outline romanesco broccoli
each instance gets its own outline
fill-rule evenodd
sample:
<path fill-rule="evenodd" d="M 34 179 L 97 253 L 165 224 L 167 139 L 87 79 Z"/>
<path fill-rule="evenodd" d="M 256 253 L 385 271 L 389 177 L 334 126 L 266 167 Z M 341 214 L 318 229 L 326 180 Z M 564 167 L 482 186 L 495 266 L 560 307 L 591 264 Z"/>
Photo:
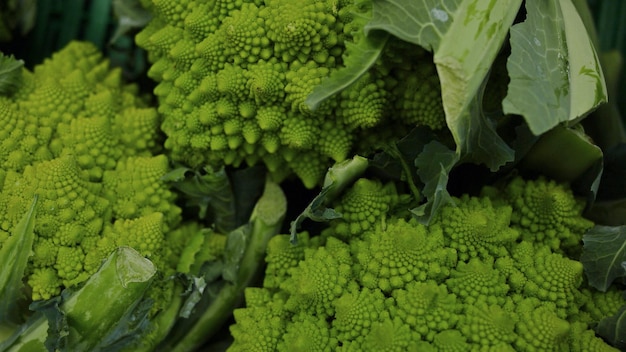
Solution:
<path fill-rule="evenodd" d="M 6 117 L 4 147 L 7 153 L 2 153 L 2 168 L 5 175 L 0 193 L 0 231 L 10 233 L 37 194 L 34 254 L 27 270 L 27 282 L 32 287 L 32 300 L 49 299 L 59 294 L 61 289 L 82 283 L 95 272 L 114 249 L 120 246 L 133 247 L 145 256 L 157 261 L 160 271 L 173 272 L 160 258 L 165 258 L 168 247 L 163 233 L 179 225 L 181 210 L 174 204 L 175 196 L 160 178 L 170 169 L 167 156 L 159 155 L 159 119 L 154 109 L 147 106 L 147 102 L 137 95 L 137 86 L 122 84 L 120 69 L 109 69 L 108 63 L 91 43 L 73 42 L 32 71 L 24 71 L 25 80 L 13 97 L 2 97 L 3 108 L 11 111 Z M 34 86 L 33 81 L 42 82 Z"/>
<path fill-rule="evenodd" d="M 234 340 L 229 352 L 256 350 L 273 351 L 306 344 L 317 351 L 520 351 L 588 350 L 617 351 L 595 335 L 591 325 L 614 313 L 625 303 L 617 291 L 604 294 L 593 290 L 585 283 L 581 262 L 567 256 L 550 241 L 530 241 L 527 230 L 545 228 L 542 218 L 529 216 L 521 221 L 520 207 L 527 198 L 501 196 L 488 189 L 479 197 L 462 196 L 445 205 L 428 225 L 421 224 L 404 211 L 391 208 L 389 200 L 401 198 L 394 187 L 364 200 L 355 200 L 355 195 L 362 195 L 363 188 L 376 190 L 382 187 L 377 181 L 360 179 L 335 200 L 334 209 L 349 209 L 347 220 L 334 219 L 316 236 L 309 232 L 298 233 L 297 244 L 289 246 L 289 235 L 277 235 L 268 244 L 266 277 L 263 288 L 249 288 L 246 292 L 246 307 L 235 310 L 235 324 L 230 327 Z M 575 206 L 569 210 L 551 213 L 552 224 L 589 224 L 581 215 L 582 208 Z M 515 189 L 521 182 L 534 185 L 528 190 L 551 188 L 566 190 L 567 186 L 541 178 L 534 180 L 515 179 L 503 189 Z M 576 205 L 579 201 L 569 192 L 561 191 L 558 204 Z M 578 238 L 587 225 L 570 227 L 567 236 Z M 364 217 L 366 226 L 355 226 L 346 232 L 346 224 L 359 223 L 359 213 Z M 248 317 L 253 314 L 257 317 L 252 324 Z"/>
<path fill-rule="evenodd" d="M 141 342 L 141 348 L 150 349 L 163 339 L 175 321 L 182 302 L 182 281 L 173 279 L 174 275 L 189 275 L 206 261 L 219 259 L 225 247 L 224 235 L 202 229 L 200 225 L 181 224 L 183 210 L 176 204 L 178 196 L 163 177 L 171 170 L 170 159 L 163 154 L 159 114 L 139 92 L 137 86 L 123 83 L 121 69 L 112 69 L 93 44 L 84 42 L 73 42 L 32 70 L 22 69 L 22 77 L 16 91 L 0 97 L 0 258 L 6 264 L 16 255 L 12 244 L 20 241 L 25 214 L 32 213 L 32 247 L 24 247 L 25 268 L 13 282 L 27 295 L 25 302 L 7 302 L 20 308 L 23 303 L 62 302 L 99 274 L 104 262 L 120 248 L 128 249 L 147 260 L 159 272 L 145 280 L 145 289 L 133 292 L 135 299 L 141 299 L 143 303 L 117 307 L 116 313 L 130 314 L 134 308 L 148 307 L 151 323 L 143 325 L 129 342 Z M 14 329 L 34 313 L 19 311 L 7 319 L 3 309 L 0 319 L 1 328 L 9 318 Z M 89 311 L 74 311 L 75 306 L 63 305 L 69 314 L 89 316 Z M 76 304 L 84 308 L 96 301 L 91 297 Z M 43 334 L 24 334 L 39 341 L 47 335 Z M 89 343 L 106 340 L 95 333 Z M 133 268 L 121 268 L 129 275 Z"/>
<path fill-rule="evenodd" d="M 439 83 L 431 55 L 419 47 L 392 39 L 376 64 L 363 76 L 336 96 L 323 102 L 317 109 L 311 110 L 305 101 L 314 87 L 345 66 L 346 60 L 365 39 L 363 29 L 371 15 L 372 5 L 370 1 L 273 0 L 269 1 L 247 0 L 243 1 L 221 0 L 209 3 L 190 1 L 173 4 L 160 0 L 154 0 L 148 5 L 155 18 L 136 36 L 136 43 L 147 50 L 152 65 L 147 75 L 159 83 L 153 92 L 159 99 L 159 110 L 164 116 L 162 127 L 167 136 L 165 147 L 173 160 L 195 167 L 208 164 L 214 166 L 264 163 L 277 181 L 295 173 L 309 189 L 319 185 L 327 168 L 335 161 L 343 161 L 355 152 L 364 153 L 405 134 L 413 127 L 420 125 L 439 130 L 445 127 Z"/>

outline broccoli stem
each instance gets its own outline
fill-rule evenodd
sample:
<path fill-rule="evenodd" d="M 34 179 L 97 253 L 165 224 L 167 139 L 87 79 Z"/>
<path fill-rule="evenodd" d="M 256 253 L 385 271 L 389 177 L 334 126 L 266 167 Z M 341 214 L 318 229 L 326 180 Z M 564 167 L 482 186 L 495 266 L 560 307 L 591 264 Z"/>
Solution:
<path fill-rule="evenodd" d="M 128 247 L 120 247 L 110 255 L 97 272 L 79 289 L 71 294 L 59 307 L 67 322 L 69 328 L 67 332 L 62 332 L 57 336 L 48 336 L 49 324 L 48 318 L 43 315 L 33 321 L 22 331 L 18 331 L 19 335 L 9 346 L 0 345 L 0 349 L 7 347 L 6 351 L 12 352 L 17 351 L 29 352 L 34 351 L 47 351 L 46 341 L 52 339 L 60 339 L 67 333 L 65 345 L 67 350 L 78 351 L 90 351 L 101 342 L 102 338 L 114 329 L 118 323 L 142 298 L 156 271 L 155 266 L 133 249 Z M 97 302 L 110 302 L 115 304 L 104 304 Z"/>
<path fill-rule="evenodd" d="M 233 310 L 241 301 L 244 289 L 249 286 L 256 276 L 262 272 L 262 263 L 269 240 L 280 231 L 287 207 L 285 195 L 277 184 L 267 181 L 263 194 L 257 203 L 250 218 L 248 230 L 250 239 L 243 255 L 239 263 L 239 268 L 235 280 L 224 285 L 210 305 L 184 337 L 173 346 L 169 346 L 163 350 L 175 352 L 192 351 L 197 349 L 211 337 L 231 315 Z"/>
<path fill-rule="evenodd" d="M 156 267 L 147 259 L 130 247 L 119 247 L 102 266 L 98 272 L 91 277 L 83 287 L 62 304 L 61 308 L 65 313 L 70 327 L 69 344 L 76 347 L 72 350 L 89 350 L 100 341 L 101 337 L 106 335 L 117 323 L 143 296 L 152 279 L 156 272 Z M 116 304 L 110 305 L 99 305 L 94 303 L 104 300 Z"/>
<path fill-rule="evenodd" d="M 4 341 L 3 336 L 3 331 L 7 331 L 16 325 L 22 322 L 23 317 L 20 311 L 19 305 L 23 298 L 23 277 L 32 251 L 33 243 L 35 238 L 34 227 L 36 208 L 38 197 L 35 196 L 29 209 L 24 215 L 12 231 L 12 235 L 3 243 L 0 243 L 0 267 L 5 268 L 10 268 L 10 270 L 1 270 L 0 275 L 0 314 L 0 341 Z"/>

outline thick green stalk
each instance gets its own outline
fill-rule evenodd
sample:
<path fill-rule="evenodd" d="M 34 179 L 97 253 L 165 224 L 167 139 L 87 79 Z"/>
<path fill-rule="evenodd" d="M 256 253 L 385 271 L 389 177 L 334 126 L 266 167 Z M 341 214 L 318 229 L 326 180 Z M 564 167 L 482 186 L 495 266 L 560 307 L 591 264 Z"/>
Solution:
<path fill-rule="evenodd" d="M 147 259 L 130 247 L 119 247 L 102 266 L 99 271 L 90 278 L 84 286 L 60 306 L 65 313 L 70 327 L 69 344 L 74 351 L 88 351 L 99 342 L 101 337 L 106 335 L 129 310 L 142 298 L 156 271 L 156 267 Z"/>
<path fill-rule="evenodd" d="M 267 244 L 271 238 L 279 232 L 286 212 L 286 199 L 280 187 L 276 183 L 267 182 L 264 193 L 257 203 L 251 216 L 247 231 L 251 231 L 245 251 L 239 263 L 239 269 L 233 282 L 228 282 L 219 292 L 208 308 L 199 319 L 180 341 L 164 350 L 175 352 L 193 351 L 200 347 L 211 335 L 217 331 L 230 315 L 242 297 L 244 289 L 249 285 L 259 272 L 262 267 L 261 263 L 265 255 Z"/>
<path fill-rule="evenodd" d="M 60 304 L 59 309 L 67 321 L 68 331 L 59 333 L 60 336 L 48 336 L 49 319 L 41 314 L 39 319 L 30 322 L 10 346 L 4 346 L 0 345 L 0 349 L 6 347 L 8 352 L 16 352 L 47 351 L 45 344 L 47 339 L 66 339 L 60 345 L 66 346 L 62 350 L 73 351 L 92 351 L 136 305 L 142 298 L 156 271 L 155 265 L 130 247 L 120 247 L 110 255 L 97 272 L 79 289 L 71 294 L 65 301 Z M 66 337 L 62 336 L 67 333 Z"/>

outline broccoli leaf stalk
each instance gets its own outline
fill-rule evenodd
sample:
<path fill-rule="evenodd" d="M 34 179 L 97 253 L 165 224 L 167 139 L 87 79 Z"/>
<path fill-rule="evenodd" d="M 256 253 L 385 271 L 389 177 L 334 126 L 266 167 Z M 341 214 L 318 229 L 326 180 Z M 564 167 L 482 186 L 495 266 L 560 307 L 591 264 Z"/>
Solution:
<path fill-rule="evenodd" d="M 262 270 L 261 263 L 265 255 L 267 244 L 271 238 L 279 232 L 283 222 L 287 206 L 286 198 L 280 187 L 275 183 L 267 180 L 264 191 L 251 214 L 249 223 L 233 231 L 229 235 L 226 246 L 226 256 L 222 274 L 226 282 L 212 299 L 208 307 L 184 334 L 181 339 L 166 339 L 170 345 L 160 349 L 177 352 L 195 350 L 211 337 L 231 314 L 243 297 L 243 291 Z"/>
<path fill-rule="evenodd" d="M 21 60 L 17 60 L 12 56 L 7 56 L 1 53 L 0 54 L 0 95 L 10 95 L 18 89 L 21 83 L 22 73 L 22 69 L 25 63 Z"/>
<path fill-rule="evenodd" d="M 96 273 L 79 289 L 73 292 L 64 291 L 61 297 L 62 302 L 50 302 L 49 306 L 54 306 L 58 303 L 59 315 L 51 313 L 56 307 L 46 308 L 45 314 L 37 314 L 8 340 L 0 345 L 1 351 L 45 351 L 50 347 L 56 350 L 87 351 L 114 345 L 120 348 L 119 341 L 132 341 L 123 335 L 123 328 L 132 325 L 126 320 L 134 318 L 135 308 L 142 305 L 144 294 L 156 272 L 156 267 L 147 259 L 130 247 L 120 247 L 111 254 Z M 115 302 L 115 304 L 105 304 L 105 302 Z"/>
<path fill-rule="evenodd" d="M 35 236 L 34 232 L 35 206 L 37 202 L 37 197 L 35 197 L 30 208 L 17 225 L 13 231 L 13 235 L 8 238 L 0 247 L 0 267 L 5 268 L 12 268 L 9 270 L 2 270 L 0 273 L 0 331 L 4 325 L 8 326 L 21 323 L 21 317 L 17 313 L 16 309 L 20 299 L 23 298 L 23 285 L 22 278 L 24 274 L 32 248 Z"/>
<path fill-rule="evenodd" d="M 330 202 L 340 195 L 343 190 L 352 183 L 365 171 L 369 164 L 369 160 L 356 154 L 352 159 L 337 163 L 329 169 L 325 177 L 323 186 L 321 191 L 311 202 L 307 207 L 290 225 L 291 240 L 292 244 L 296 244 L 296 234 L 302 222 L 308 218 L 314 221 L 322 222 L 327 221 L 341 217 L 334 209 L 326 207 Z"/>

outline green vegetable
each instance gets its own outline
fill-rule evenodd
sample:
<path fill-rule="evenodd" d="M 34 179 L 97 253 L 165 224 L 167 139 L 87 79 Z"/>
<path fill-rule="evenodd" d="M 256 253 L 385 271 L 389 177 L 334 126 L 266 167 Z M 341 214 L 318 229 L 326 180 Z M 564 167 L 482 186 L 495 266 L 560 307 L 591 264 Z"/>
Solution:
<path fill-rule="evenodd" d="M 257 203 L 251 215 L 249 224 L 232 232 L 229 236 L 226 245 L 227 256 L 223 275 L 227 282 L 214 297 L 211 297 L 211 305 L 206 310 L 198 312 L 199 315 L 189 330 L 179 330 L 181 338 L 173 338 L 165 341 L 164 345 L 159 347 L 165 350 L 176 351 L 192 351 L 201 347 L 204 342 L 208 340 L 231 315 L 233 310 L 242 298 L 243 290 L 248 286 L 260 275 L 259 264 L 263 259 L 268 241 L 280 231 L 287 207 L 285 195 L 277 184 L 268 181 L 261 197 Z M 176 325 L 174 329 L 176 335 Z M 183 327 L 187 326 L 183 323 Z"/>
<path fill-rule="evenodd" d="M 0 350 L 29 351 L 112 350 L 116 351 L 269 350 L 404 350 L 582 351 L 623 349 L 624 286 L 623 229 L 601 223 L 623 224 L 624 130 L 615 105 L 601 105 L 618 95 L 616 77 L 620 58 L 596 52 L 597 37 L 586 1 L 396 0 L 116 0 L 112 2 L 119 23 L 113 39 L 132 34 L 152 65 L 146 75 L 157 83 L 152 94 L 144 94 L 136 84 L 124 84 L 121 68 L 113 68 L 91 43 L 73 42 L 31 70 L 6 54 L 0 60 L 0 265 L 13 268 L 0 272 Z M 84 34 L 102 44 L 102 32 L 90 23 Z M 88 7 L 91 15 L 111 12 L 107 2 Z M 119 282 L 143 268 L 138 283 Z M 118 294 L 113 302 L 101 304 L 100 294 Z M 81 21 L 69 11 L 61 17 L 74 25 Z M 43 4 L 41 15 L 59 6 Z M 235 324 L 225 333 L 234 311 Z"/>
<path fill-rule="evenodd" d="M 92 351 L 97 348 L 105 348 L 102 343 L 107 335 L 113 333 L 120 322 L 137 308 L 154 277 L 157 270 L 154 264 L 130 247 L 120 247 L 110 254 L 96 273 L 91 276 L 81 288 L 60 298 L 61 303 L 57 303 L 62 326 L 62 331 L 56 331 L 57 335 L 49 336 L 48 333 L 55 330 L 56 326 L 49 326 L 50 322 L 45 315 L 35 315 L 33 319 L 27 323 L 25 330 L 21 330 L 19 335 L 0 345 L 3 351 L 44 351 L 48 348 L 60 348 L 75 351 Z M 103 304 L 97 305 L 94 302 L 107 300 L 116 303 L 112 306 Z"/>
<path fill-rule="evenodd" d="M 368 1 L 347 1 L 287 0 L 202 3 L 193 1 L 184 7 L 158 0 L 152 2 L 153 19 L 136 37 L 137 44 L 146 49 L 153 64 L 147 75 L 159 83 L 153 92 L 159 99 L 159 111 L 164 117 L 162 128 L 167 137 L 164 145 L 174 160 L 194 167 L 208 165 L 214 167 L 264 164 L 277 182 L 295 174 L 308 189 L 320 185 L 326 170 L 336 162 L 344 161 L 356 153 L 367 153 L 405 134 L 417 124 L 441 131 L 445 125 L 438 80 L 431 55 L 424 50 L 386 35 L 365 35 L 363 30 L 372 15 L 372 4 Z M 334 73 L 351 80 L 333 85 Z M 314 90 L 322 82 L 328 82 L 334 87 Z"/>
<path fill-rule="evenodd" d="M 14 233 L 4 244 L 0 250 L 0 258 L 2 266 L 12 270 L 4 270 L 0 275 L 0 295 L 3 299 L 0 303 L 0 324 L 4 324 L 11 325 L 19 323 L 23 318 L 20 314 L 18 304 L 23 298 L 23 290 L 22 280 L 28 263 L 28 259 L 34 240 L 34 233 L 33 229 L 35 214 L 35 207 L 37 200 L 36 196 L 27 213 L 24 215 L 15 228 Z"/>
<path fill-rule="evenodd" d="M 0 94 L 6 95 L 11 93 L 17 89 L 20 83 L 22 68 L 24 64 L 22 60 L 16 60 L 12 57 L 7 57 L 3 54 L 0 53 Z"/>
<path fill-rule="evenodd" d="M 279 231 L 286 207 L 279 187 L 270 182 L 266 187 L 275 199 L 258 198 L 266 176 L 254 172 L 229 174 L 208 169 L 203 172 L 175 167 L 162 151 L 159 116 L 136 86 L 123 83 L 120 70 L 112 68 L 92 44 L 73 42 L 31 71 L 17 65 L 20 74 L 11 78 L 10 94 L 0 97 L 1 140 L 0 147 L 0 263 L 13 269 L 0 273 L 0 342 L 16 351 L 28 351 L 36 345 L 62 351 L 108 349 L 119 350 L 154 350 L 163 341 L 172 349 L 176 348 L 174 335 L 184 332 L 189 335 L 180 341 L 183 346 L 200 344 L 207 339 L 204 328 L 218 329 L 228 318 L 242 291 L 255 276 L 256 263 L 261 260 L 267 239 Z M 132 249 L 157 269 L 141 290 L 127 300 L 122 297 L 103 298 L 106 287 L 115 288 L 114 277 L 97 270 L 119 247 Z M 112 310 L 109 302 L 115 302 L 115 313 L 108 319 L 100 319 L 105 326 L 99 328 L 89 320 Z M 184 218 L 178 199 L 190 210 L 197 207 L 200 215 Z M 118 272 L 134 273 L 133 260 L 117 267 Z"/>
<path fill-rule="evenodd" d="M 614 281 L 619 279 L 623 280 L 626 279 L 626 269 L 623 264 L 626 263 L 626 228 L 623 226 L 596 226 L 587 233 L 583 239 L 585 244 L 581 260 L 584 264 L 589 277 L 590 284 L 599 290 L 606 291 Z"/>
<path fill-rule="evenodd" d="M 594 224 L 582 217 L 582 201 L 573 195 L 566 185 L 543 179 L 527 180 L 517 177 L 503 185 L 486 188 L 481 196 L 452 197 L 452 203 L 442 207 L 427 226 L 420 223 L 404 208 L 395 206 L 405 195 L 376 180 L 361 178 L 329 205 L 340 214 L 342 209 L 347 216 L 331 219 L 318 236 L 310 232 L 298 232 L 296 245 L 290 245 L 289 235 L 280 235 L 270 239 L 266 259 L 267 264 L 263 287 L 246 288 L 246 307 L 234 310 L 236 324 L 230 328 L 235 341 L 227 351 L 302 351 L 306 350 L 373 351 L 382 347 L 394 350 L 440 350 L 451 348 L 509 351 L 556 350 L 583 351 L 594 345 L 597 350 L 616 351 L 593 333 L 592 326 L 604 318 L 614 314 L 625 301 L 620 295 L 601 293 L 589 287 L 584 280 L 583 266 L 571 251 L 579 246 L 584 234 Z"/>

